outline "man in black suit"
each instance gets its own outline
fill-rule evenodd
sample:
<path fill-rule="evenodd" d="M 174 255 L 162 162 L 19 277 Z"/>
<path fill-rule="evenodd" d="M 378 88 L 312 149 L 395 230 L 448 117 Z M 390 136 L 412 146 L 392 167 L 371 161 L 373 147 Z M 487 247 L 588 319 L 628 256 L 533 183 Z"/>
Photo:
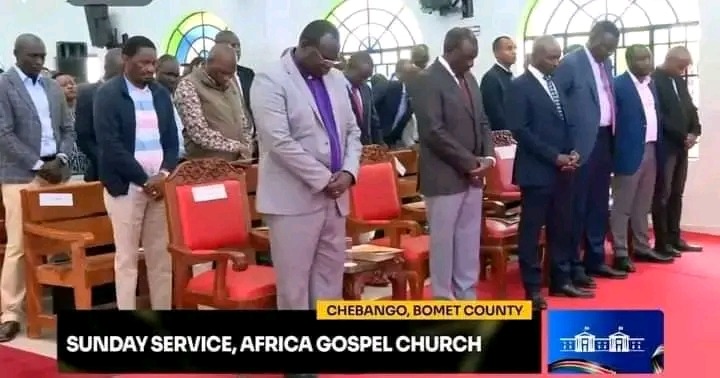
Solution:
<path fill-rule="evenodd" d="M 374 107 L 373 93 L 367 82 L 373 72 L 373 60 L 369 53 L 363 51 L 354 53 L 347 62 L 345 71 L 345 75 L 348 81 L 348 92 L 357 123 L 361 130 L 361 141 L 363 145 L 379 144 L 384 145 L 378 115 Z"/>
<path fill-rule="evenodd" d="M 566 119 L 565 100 L 555 85 L 552 76 L 562 54 L 561 47 L 551 35 L 537 38 L 534 44 L 530 64 L 526 72 L 509 85 L 507 107 L 514 110 L 507 114 L 508 126 L 518 142 L 514 170 L 514 182 L 520 187 L 522 195 L 521 204 L 523 211 L 520 221 L 518 250 L 520 267 L 527 300 L 532 300 L 534 309 L 544 309 L 547 305 L 541 294 L 541 265 L 538 256 L 538 243 L 543 225 L 545 225 L 548 243 L 548 254 L 551 260 L 551 295 L 588 298 L 593 297 L 593 293 L 574 286 L 571 280 L 571 262 L 575 253 L 572 236 L 572 191 L 573 173 L 576 166 L 571 154 L 574 149 L 573 129 Z"/>
<path fill-rule="evenodd" d="M 410 60 L 399 60 L 396 66 L 396 76 L 397 80 L 391 80 L 381 87 L 373 88 L 373 92 L 375 97 L 375 105 L 383 132 L 384 141 L 388 146 L 395 147 L 404 147 L 401 142 L 404 130 L 411 118 L 413 111 L 410 102 L 410 96 L 408 88 L 409 80 L 414 77 L 418 69 Z"/>
<path fill-rule="evenodd" d="M 491 130 L 507 130 L 505 110 L 505 93 L 512 79 L 513 74 L 510 67 L 516 62 L 516 45 L 510 37 L 506 36 L 500 36 L 493 41 L 492 48 L 497 62 L 490 68 L 482 78 L 480 87 L 482 95 L 485 110 L 489 119 Z"/>
<path fill-rule="evenodd" d="M 94 96 L 100 86 L 106 81 L 120 74 L 123 69 L 123 65 L 120 48 L 115 48 L 107 51 L 104 62 L 104 76 L 99 82 L 80 86 L 77 97 L 75 126 L 77 137 L 77 143 L 79 150 L 88 158 L 88 166 L 84 176 L 84 180 L 89 182 L 98 180 L 98 151 L 97 142 L 93 125 L 94 120 L 93 111 Z"/>
<path fill-rule="evenodd" d="M 683 76 L 692 62 L 692 58 L 686 47 L 673 47 L 667 54 L 664 62 L 651 77 L 657 89 L 663 123 L 663 163 L 660 168 L 652 214 L 656 241 L 655 248 L 658 253 L 679 258 L 681 252 L 701 252 L 703 247 L 689 245 L 680 236 L 680 223 L 682 212 L 682 198 L 687 177 L 688 163 L 688 150 L 696 144 L 701 131 L 697 110 L 689 93 L 687 83 Z"/>
<path fill-rule="evenodd" d="M 470 71 L 478 52 L 477 40 L 473 32 L 466 28 L 452 28 L 445 36 L 442 55 L 429 67 L 420 73 L 415 84 L 422 90 L 411 91 L 417 104 L 417 116 L 420 141 L 420 156 L 419 163 L 420 191 L 425 197 L 430 233 L 430 258 L 431 288 L 434 297 L 463 300 L 477 299 L 476 287 L 480 264 L 479 257 L 484 178 L 485 172 L 495 164 L 493 140 L 483 108 L 477 81 Z"/>

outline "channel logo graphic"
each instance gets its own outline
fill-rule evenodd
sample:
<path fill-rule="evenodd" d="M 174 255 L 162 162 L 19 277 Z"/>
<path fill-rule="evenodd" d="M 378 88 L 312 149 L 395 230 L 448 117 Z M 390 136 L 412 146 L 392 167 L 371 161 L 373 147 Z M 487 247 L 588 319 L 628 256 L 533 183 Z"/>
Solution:
<path fill-rule="evenodd" d="M 662 373 L 664 369 L 664 314 L 658 310 L 550 310 L 548 316 L 548 369 L 551 374 L 630 374 Z"/>

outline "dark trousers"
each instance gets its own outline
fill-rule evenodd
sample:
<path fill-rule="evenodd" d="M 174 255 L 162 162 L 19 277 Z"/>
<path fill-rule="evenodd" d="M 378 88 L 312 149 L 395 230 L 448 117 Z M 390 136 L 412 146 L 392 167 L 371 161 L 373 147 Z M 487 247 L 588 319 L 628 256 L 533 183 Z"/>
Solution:
<path fill-rule="evenodd" d="M 680 224 L 682 212 L 682 204 L 688 169 L 688 150 L 664 143 L 667 147 L 664 155 L 664 163 L 659 166 L 658 178 L 653 203 L 652 215 L 656 248 L 676 244 L 681 240 L 680 233 Z"/>
<path fill-rule="evenodd" d="M 609 212 L 609 195 L 612 167 L 612 135 L 610 127 L 600 127 L 594 148 L 587 160 L 576 172 L 574 204 L 573 231 L 574 245 L 576 246 L 575 257 L 573 262 L 574 274 L 578 275 L 588 270 L 594 270 L 604 263 L 605 252 L 604 245 L 608 226 Z M 584 259 L 580 258 L 580 247 L 584 248 Z"/>
<path fill-rule="evenodd" d="M 573 173 L 558 173 L 554 185 L 537 187 L 521 187 L 521 201 L 522 215 L 520 219 L 518 249 L 519 263 L 524 287 L 528 296 L 541 290 L 541 265 L 539 257 L 539 238 L 544 225 L 546 228 L 547 255 L 551 263 L 551 286 L 560 287 L 570 282 L 571 265 L 575 249 L 572 243 L 572 197 Z"/>

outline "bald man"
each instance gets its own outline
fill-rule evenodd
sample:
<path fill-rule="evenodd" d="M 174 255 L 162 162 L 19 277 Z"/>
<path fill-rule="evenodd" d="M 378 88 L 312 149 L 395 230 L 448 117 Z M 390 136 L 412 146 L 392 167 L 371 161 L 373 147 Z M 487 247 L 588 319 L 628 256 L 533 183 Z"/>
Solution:
<path fill-rule="evenodd" d="M 229 161 L 252 159 L 253 152 L 252 133 L 253 128 L 252 119 L 242 101 L 242 95 L 235 78 L 237 61 L 235 51 L 229 44 L 216 44 L 211 50 L 205 65 L 194 70 L 180 81 L 174 94 L 175 104 L 184 128 L 186 159 L 203 158 L 218 158 Z"/>
<path fill-rule="evenodd" d="M 97 142 L 93 125 L 93 103 L 94 96 L 100 86 L 106 81 L 122 73 L 123 65 L 121 54 L 121 49 L 115 48 L 107 51 L 104 60 L 104 74 L 100 81 L 96 83 L 87 84 L 79 86 L 75 114 L 76 112 L 75 128 L 77 135 L 77 141 L 78 149 L 87 157 L 88 163 L 84 177 L 85 181 L 90 182 L 98 180 L 98 153 Z"/>
<path fill-rule="evenodd" d="M 674 47 L 668 52 L 664 62 L 652 75 L 658 94 L 663 122 L 663 137 L 662 142 L 664 157 L 653 205 L 653 222 L 656 252 L 669 256 L 679 257 L 682 252 L 701 252 L 703 247 L 690 245 L 682 239 L 680 232 L 680 224 L 682 212 L 682 202 L 688 167 L 688 150 L 696 144 L 701 131 L 697 110 L 689 93 L 687 83 L 684 77 L 688 68 L 693 62 L 689 51 L 684 47 Z"/>
<path fill-rule="evenodd" d="M 240 62 L 242 55 L 241 45 L 239 39 L 235 33 L 229 30 L 225 30 L 218 33 L 215 38 L 215 44 L 226 44 L 233 48 L 235 52 L 237 61 L 236 66 L 236 76 L 237 84 L 242 90 L 242 95 L 243 103 L 247 110 L 251 115 L 250 104 L 250 97 L 249 95 L 252 82 L 255 76 L 255 72 L 250 68 L 237 64 Z"/>
<path fill-rule="evenodd" d="M 425 44 L 421 44 L 413 47 L 411 51 L 411 62 L 421 70 L 426 68 L 429 62 L 430 58 L 429 51 L 429 47 Z"/>
<path fill-rule="evenodd" d="M 14 48 L 16 64 L 0 76 L 0 170 L 0 185 L 5 213 L 5 224 L 7 235 L 7 242 L 0 281 L 0 311 L 1 315 L 0 332 L 0 343 L 12 340 L 19 331 L 26 291 L 23 240 L 22 206 L 20 199 L 21 190 L 46 184 L 57 184 L 69 178 L 68 156 L 74 145 L 75 133 L 62 89 L 53 80 L 40 77 L 47 52 L 43 41 L 35 35 L 23 34 L 17 38 Z"/>

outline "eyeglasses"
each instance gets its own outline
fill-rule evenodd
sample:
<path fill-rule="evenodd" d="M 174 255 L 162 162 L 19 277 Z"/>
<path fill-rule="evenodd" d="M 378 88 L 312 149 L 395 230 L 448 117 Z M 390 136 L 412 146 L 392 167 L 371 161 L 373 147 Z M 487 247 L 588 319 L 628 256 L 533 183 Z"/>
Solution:
<path fill-rule="evenodd" d="M 339 60 L 334 60 L 325 58 L 322 54 L 318 48 L 313 48 L 322 61 L 324 65 L 330 66 L 334 66 L 343 63 Z"/>

